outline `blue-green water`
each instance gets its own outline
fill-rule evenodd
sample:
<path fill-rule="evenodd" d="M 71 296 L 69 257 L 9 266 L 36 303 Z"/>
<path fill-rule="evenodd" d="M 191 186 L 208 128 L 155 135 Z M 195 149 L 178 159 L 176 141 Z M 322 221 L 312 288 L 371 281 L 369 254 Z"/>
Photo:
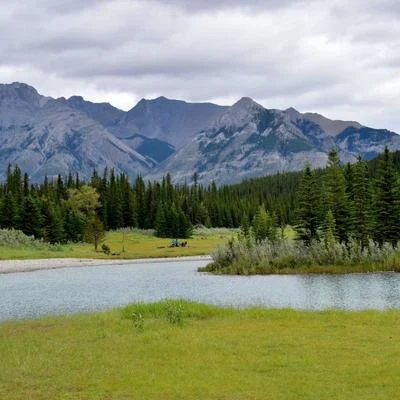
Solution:
<path fill-rule="evenodd" d="M 400 274 L 392 273 L 339 275 L 263 276 L 242 277 L 232 276 L 215 276 L 196 272 L 198 267 L 205 265 L 207 261 L 180 261 L 111 266 L 104 266 L 85 268 L 72 268 L 0 275 L 0 320 L 28 318 L 35 318 L 40 316 L 87 312 L 109 309 L 137 301 L 152 302 L 167 298 L 181 298 L 218 305 L 242 307 L 257 305 L 278 308 L 291 308 L 309 310 L 316 310 L 334 308 L 352 310 L 400 308 Z"/>

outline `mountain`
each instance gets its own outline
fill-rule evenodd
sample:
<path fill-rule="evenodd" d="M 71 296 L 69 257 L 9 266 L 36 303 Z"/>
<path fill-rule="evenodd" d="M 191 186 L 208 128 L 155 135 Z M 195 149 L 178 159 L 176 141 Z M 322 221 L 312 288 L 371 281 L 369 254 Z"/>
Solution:
<path fill-rule="evenodd" d="M 249 178 L 270 174 L 280 171 L 293 171 L 303 169 L 306 161 L 317 168 L 325 166 L 328 158 L 327 153 L 332 146 L 337 146 L 342 162 L 353 162 L 360 153 L 365 159 L 370 159 L 383 151 L 385 144 L 394 149 L 400 148 L 400 136 L 392 132 L 365 127 L 354 121 L 331 121 L 317 114 L 302 114 L 292 108 L 284 111 L 266 109 L 249 98 L 243 98 L 232 106 L 208 128 L 201 131 L 185 146 L 150 173 L 146 178 L 157 179 L 169 172 L 177 182 L 189 182 L 196 171 L 200 182 L 233 183 Z"/>
<path fill-rule="evenodd" d="M 293 108 L 282 110 L 267 109 L 246 96 L 230 107 L 208 103 L 192 103 L 160 97 L 153 100 L 142 100 L 129 111 L 125 112 L 107 103 L 94 103 L 77 96 L 55 99 L 41 95 L 31 86 L 21 83 L 0 85 L 0 180 L 9 164 L 17 164 L 35 180 L 41 180 L 45 175 L 52 176 L 77 172 L 87 180 L 96 168 L 100 173 L 106 166 L 127 174 L 132 178 L 140 174 L 147 179 L 159 179 L 168 172 L 176 182 L 190 182 L 194 173 L 198 172 L 199 182 L 234 183 L 246 178 L 268 175 L 280 171 L 302 170 L 307 161 L 315 167 L 325 166 L 329 149 L 333 146 L 337 148 L 343 162 L 354 161 L 360 153 L 367 161 L 381 152 L 387 144 L 391 150 L 400 149 L 400 136 L 387 130 L 370 128 L 353 121 L 331 120 L 316 113 L 301 113 Z"/>
<path fill-rule="evenodd" d="M 124 116 L 112 130 L 115 135 L 121 138 L 132 136 L 134 134 L 139 134 L 149 138 L 156 139 L 169 143 L 178 149 L 189 143 L 194 134 L 205 128 L 226 111 L 227 107 L 217 105 L 210 103 L 189 103 L 178 100 L 171 100 L 163 97 L 152 100 L 141 99 L 139 103 L 124 115 Z"/>
<path fill-rule="evenodd" d="M 208 103 L 189 103 L 178 100 L 172 100 L 162 97 L 152 100 L 141 99 L 129 112 L 124 112 L 106 103 L 93 103 L 85 100 L 79 96 L 74 96 L 66 100 L 62 98 L 61 101 L 73 108 L 85 113 L 91 118 L 99 122 L 105 128 L 130 147 L 145 157 L 150 157 L 158 163 L 163 161 L 175 152 L 175 148 L 179 149 L 189 142 L 194 134 L 207 126 L 225 111 L 226 107 Z M 154 146 L 158 149 L 153 150 Z"/>
<path fill-rule="evenodd" d="M 138 130 L 126 130 L 117 126 L 127 113 L 115 107 L 108 103 L 95 103 L 85 100 L 80 96 L 73 96 L 68 99 L 63 98 L 57 99 L 57 101 L 83 113 L 92 119 L 98 122 L 107 130 L 119 139 L 129 147 L 148 159 L 152 161 L 152 163 L 157 164 L 163 161 L 175 152 L 175 147 L 166 142 L 161 140 L 149 138 L 138 133 L 128 134 L 131 132 L 135 132 Z"/>
<path fill-rule="evenodd" d="M 14 83 L 9 85 L 0 85 L 0 155 L 1 175 L 6 169 L 8 164 L 18 164 L 22 170 L 28 172 L 33 180 L 42 179 L 45 175 L 52 176 L 78 172 L 83 178 L 88 179 L 95 168 L 100 171 L 106 166 L 120 172 L 124 171 L 132 176 L 145 173 L 156 164 L 153 161 L 137 153 L 109 132 L 98 122 L 90 118 L 84 113 L 70 107 L 64 102 L 40 95 L 33 87 L 20 83 Z"/>

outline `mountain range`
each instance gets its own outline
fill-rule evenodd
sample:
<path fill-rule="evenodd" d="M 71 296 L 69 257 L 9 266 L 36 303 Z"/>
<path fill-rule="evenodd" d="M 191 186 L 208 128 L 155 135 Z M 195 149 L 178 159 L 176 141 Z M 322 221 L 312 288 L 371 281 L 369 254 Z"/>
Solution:
<path fill-rule="evenodd" d="M 342 162 L 353 162 L 359 154 L 368 160 L 380 153 L 386 144 L 392 150 L 400 149 L 400 136 L 391 131 L 366 127 L 355 121 L 334 121 L 314 113 L 301 113 L 293 108 L 282 110 L 267 109 L 249 98 L 243 98 L 231 106 L 221 106 L 210 103 L 192 103 L 160 97 L 153 100 L 142 99 L 130 110 L 125 112 L 107 103 L 95 103 L 84 100 L 81 96 L 57 99 L 40 95 L 35 88 L 23 83 L 0 84 L 0 179 L 4 177 L 7 166 L 17 164 L 30 175 L 32 180 L 41 180 L 46 175 L 50 177 L 78 172 L 83 178 L 88 179 L 95 168 L 100 173 L 106 166 L 127 174 L 133 178 L 139 174 L 148 179 L 159 179 L 168 172 L 176 182 L 190 182 L 194 173 L 198 174 L 199 182 L 233 183 L 248 178 L 270 174 L 280 171 L 300 170 L 308 162 L 315 167 L 325 167 L 329 149 L 334 146 L 338 149 Z"/>

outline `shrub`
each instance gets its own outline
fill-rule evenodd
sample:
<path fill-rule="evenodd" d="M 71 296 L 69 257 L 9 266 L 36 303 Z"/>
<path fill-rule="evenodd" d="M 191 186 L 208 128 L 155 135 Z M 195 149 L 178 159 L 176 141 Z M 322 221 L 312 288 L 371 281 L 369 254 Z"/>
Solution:
<path fill-rule="evenodd" d="M 51 244 L 46 242 L 41 239 L 35 239 L 34 236 L 29 236 L 23 233 L 22 231 L 13 229 L 0 229 L 0 246 L 5 246 L 15 248 L 25 247 L 34 248 L 39 250 L 62 251 L 63 249 L 62 244 Z"/>
<path fill-rule="evenodd" d="M 107 255 L 110 255 L 111 251 L 110 247 L 108 245 L 104 244 L 102 244 L 102 248 L 101 246 L 103 252 Z"/>
<path fill-rule="evenodd" d="M 132 314 L 132 320 L 135 328 L 140 332 L 144 330 L 144 318 L 142 313 L 137 311 Z"/>
<path fill-rule="evenodd" d="M 173 325 L 183 326 L 184 308 L 182 302 L 172 301 L 168 301 L 166 304 L 166 317 L 169 323 Z"/>
<path fill-rule="evenodd" d="M 288 270 L 298 268 L 304 268 L 328 266 L 350 266 L 361 265 L 366 266 L 368 270 L 375 270 L 377 265 L 393 265 L 395 261 L 399 262 L 399 257 L 394 256 L 400 252 L 400 246 L 394 247 L 388 243 L 380 246 L 371 240 L 364 248 L 356 241 L 351 238 L 347 244 L 336 242 L 330 243 L 328 247 L 323 241 L 312 241 L 309 246 L 300 241 L 278 240 L 272 242 L 268 240 L 256 241 L 253 237 L 242 239 L 232 239 L 226 245 L 218 247 L 211 255 L 214 261 L 200 271 L 246 275 L 278 272 L 283 269 Z M 400 263 L 398 263 L 397 268 L 400 268 Z"/>

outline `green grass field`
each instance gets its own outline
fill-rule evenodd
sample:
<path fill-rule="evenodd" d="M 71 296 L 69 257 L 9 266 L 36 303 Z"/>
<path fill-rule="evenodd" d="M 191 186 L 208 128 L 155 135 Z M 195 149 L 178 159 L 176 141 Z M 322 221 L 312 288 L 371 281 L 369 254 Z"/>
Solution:
<path fill-rule="evenodd" d="M 114 256 L 107 256 L 102 251 L 95 252 L 93 246 L 89 244 L 73 244 L 63 245 L 51 250 L 46 245 L 44 248 L 0 246 L 0 259 L 27 259 L 50 258 L 113 258 L 124 259 L 147 258 L 201 255 L 207 254 L 218 245 L 224 243 L 234 234 L 235 230 L 223 229 L 198 229 L 190 239 L 185 239 L 188 243 L 188 248 L 170 248 L 171 239 L 158 238 L 146 232 L 135 231 L 125 232 L 121 231 L 107 232 L 104 242 L 109 246 Z"/>
<path fill-rule="evenodd" d="M 10 400 L 46 400 L 50 399 L 67 400 L 201 399 L 324 400 L 332 399 L 373 400 L 398 398 L 400 391 L 400 346 L 400 311 L 374 312 L 300 312 L 289 310 L 250 309 L 240 310 L 224 309 L 190 303 L 165 302 L 152 305 L 139 305 L 100 314 L 50 318 L 33 321 L 0 323 L 0 357 L 2 369 L 0 376 L 0 398 Z M 142 317 L 143 329 L 137 328 L 130 317 L 133 313 Z M 174 313 L 178 313 L 182 324 L 171 324 Z"/>

